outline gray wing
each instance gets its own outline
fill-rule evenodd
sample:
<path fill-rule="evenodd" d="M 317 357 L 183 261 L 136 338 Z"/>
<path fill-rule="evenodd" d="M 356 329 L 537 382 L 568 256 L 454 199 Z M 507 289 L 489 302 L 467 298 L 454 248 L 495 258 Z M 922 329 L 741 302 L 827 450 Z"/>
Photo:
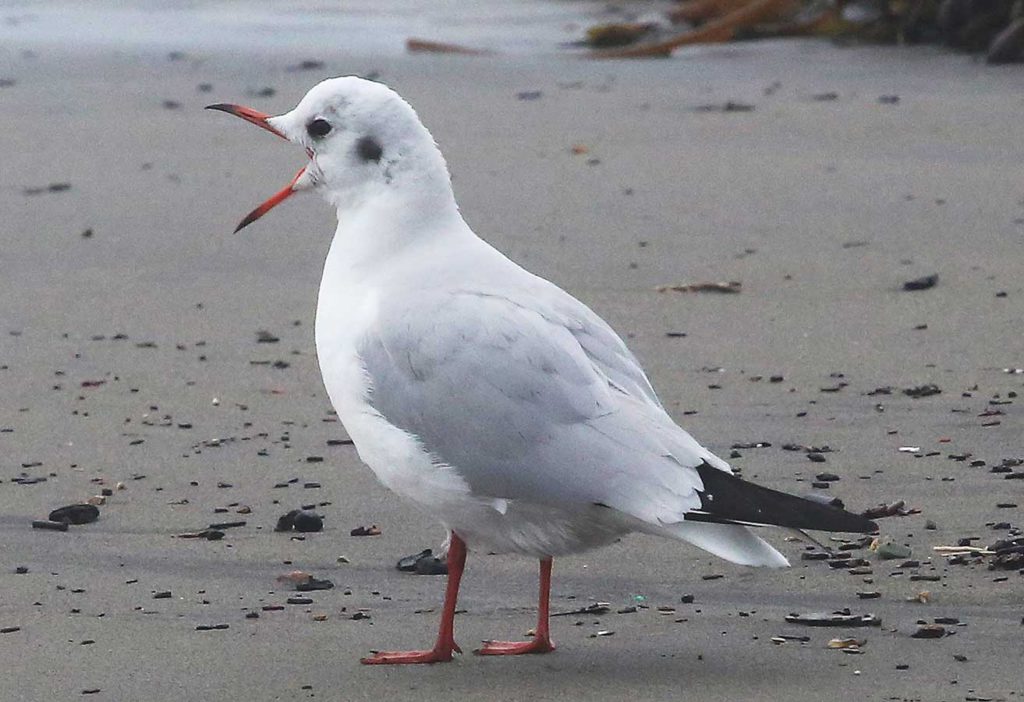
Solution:
<path fill-rule="evenodd" d="M 685 512 L 701 505 L 696 492 L 702 485 L 695 469 L 702 461 L 722 463 L 672 422 L 662 408 L 638 364 L 615 333 L 589 309 L 553 285 L 543 296 L 517 300 L 503 293 L 431 291 L 408 297 L 392 296 L 382 305 L 377 330 L 366 337 L 359 351 L 371 384 L 369 403 L 391 423 L 416 436 L 437 459 L 454 467 L 477 495 L 555 504 L 604 504 L 654 524 L 679 522 Z"/>

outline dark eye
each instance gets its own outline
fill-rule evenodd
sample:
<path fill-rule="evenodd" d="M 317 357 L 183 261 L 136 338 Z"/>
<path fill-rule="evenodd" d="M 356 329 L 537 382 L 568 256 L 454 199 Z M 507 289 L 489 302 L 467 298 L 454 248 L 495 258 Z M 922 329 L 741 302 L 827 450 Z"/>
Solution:
<path fill-rule="evenodd" d="M 321 118 L 317 118 L 308 123 L 307 127 L 307 131 L 310 136 L 314 138 L 322 138 L 331 132 L 333 126 L 326 120 Z"/>

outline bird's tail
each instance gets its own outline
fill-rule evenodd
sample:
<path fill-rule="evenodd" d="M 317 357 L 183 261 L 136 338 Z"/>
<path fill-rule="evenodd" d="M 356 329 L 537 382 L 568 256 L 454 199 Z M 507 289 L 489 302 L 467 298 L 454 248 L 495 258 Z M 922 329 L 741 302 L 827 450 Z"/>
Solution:
<path fill-rule="evenodd" d="M 699 508 L 688 511 L 679 522 L 644 526 L 645 531 L 686 541 L 734 563 L 746 565 L 781 567 L 789 564 L 778 551 L 752 532 L 750 527 L 773 526 L 799 531 L 806 529 L 826 531 L 870 533 L 878 530 L 877 525 L 869 519 L 833 506 L 770 489 L 742 480 L 731 473 L 704 462 L 696 468 L 704 487 L 698 491 L 701 503 Z"/>
<path fill-rule="evenodd" d="M 665 536 L 685 541 L 724 559 L 737 564 L 752 566 L 785 567 L 790 564 L 787 559 L 773 547 L 746 527 L 741 525 L 692 522 L 683 521 L 674 524 L 652 525 L 645 525 L 644 531 L 656 535 Z"/>
<path fill-rule="evenodd" d="M 837 507 L 771 489 L 742 480 L 730 472 L 716 468 L 705 462 L 696 467 L 704 488 L 698 492 L 701 502 L 700 508 L 686 512 L 685 521 L 752 526 L 774 526 L 786 528 L 841 532 L 871 533 L 878 530 L 877 524 L 869 519 Z"/>

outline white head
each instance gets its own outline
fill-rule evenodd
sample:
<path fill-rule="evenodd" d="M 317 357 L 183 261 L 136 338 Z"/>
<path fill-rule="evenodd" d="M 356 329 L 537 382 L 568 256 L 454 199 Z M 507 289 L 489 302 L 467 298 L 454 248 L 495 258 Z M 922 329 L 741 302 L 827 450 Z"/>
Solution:
<path fill-rule="evenodd" d="M 316 189 L 341 213 L 359 208 L 372 201 L 393 200 L 391 206 L 455 207 L 449 176 L 443 157 L 412 107 L 395 92 L 383 84 L 352 76 L 325 80 L 312 88 L 290 112 L 274 117 L 238 105 L 218 104 L 207 107 L 238 116 L 279 136 L 304 147 L 310 160 L 287 186 L 258 207 L 241 222 L 236 231 L 248 225 L 296 192 Z"/>

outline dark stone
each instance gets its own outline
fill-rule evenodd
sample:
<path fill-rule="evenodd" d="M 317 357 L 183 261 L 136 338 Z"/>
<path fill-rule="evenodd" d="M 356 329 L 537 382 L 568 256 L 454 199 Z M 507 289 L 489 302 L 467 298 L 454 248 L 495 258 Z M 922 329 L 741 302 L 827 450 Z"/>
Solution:
<path fill-rule="evenodd" d="M 938 274 L 933 274 L 919 278 L 907 281 L 903 283 L 903 290 L 908 291 L 917 291 L 930 289 L 936 285 L 939 277 Z"/>
<path fill-rule="evenodd" d="M 334 588 L 334 584 L 332 581 L 325 579 L 319 579 L 311 576 L 305 581 L 301 582 L 296 585 L 296 590 L 302 592 L 321 590 L 326 590 Z"/>
<path fill-rule="evenodd" d="M 323 518 L 314 512 L 303 509 L 304 510 L 292 510 L 279 518 L 274 531 L 281 532 L 291 531 L 308 532 L 318 532 L 323 530 Z"/>
<path fill-rule="evenodd" d="M 208 528 L 212 530 L 221 530 L 231 528 L 243 527 L 248 523 L 243 520 L 241 521 L 224 522 L 218 523 L 210 524 Z"/>
<path fill-rule="evenodd" d="M 719 104 L 706 104 L 695 107 L 693 111 L 700 112 L 724 112 L 728 113 L 735 112 L 751 112 L 755 110 L 755 106 L 751 104 L 737 102 L 732 100 Z"/>
<path fill-rule="evenodd" d="M 401 558 L 396 564 L 396 568 L 403 572 L 409 572 L 421 575 L 445 575 L 448 571 L 445 560 L 435 557 L 431 549 L 425 549 L 419 553 Z"/>
<path fill-rule="evenodd" d="M 785 622 L 820 627 L 856 627 L 881 626 L 881 619 L 876 615 L 872 614 L 856 615 L 851 613 L 848 608 L 830 613 L 821 613 L 793 614 L 786 615 Z"/>
<path fill-rule="evenodd" d="M 430 556 L 431 557 L 421 558 L 416 562 L 415 571 L 417 575 L 448 575 L 448 568 L 445 561 L 436 557 Z"/>
<path fill-rule="evenodd" d="M 396 569 L 403 572 L 414 572 L 416 568 L 416 563 L 423 558 L 433 557 L 432 549 L 427 548 L 416 554 L 400 558 L 396 564 Z"/>
<path fill-rule="evenodd" d="M 312 70 L 318 70 L 324 68 L 324 63 L 319 60 L 306 59 L 294 65 L 290 66 L 286 69 L 290 72 Z"/>
<path fill-rule="evenodd" d="M 323 518 L 319 515 L 311 511 L 305 510 L 298 510 L 294 517 L 293 522 L 295 531 L 302 532 L 319 532 L 323 530 Z"/>
<path fill-rule="evenodd" d="M 935 639 L 944 637 L 946 634 L 946 629 L 943 625 L 935 624 L 925 624 L 919 626 L 917 630 L 911 635 L 912 638 L 921 639 Z"/>
<path fill-rule="evenodd" d="M 350 536 L 356 537 L 363 536 L 377 536 L 382 534 L 380 528 L 375 525 L 368 526 L 361 526 L 354 528 L 350 531 Z"/>
<path fill-rule="evenodd" d="M 97 520 L 99 516 L 99 510 L 96 506 L 89 504 L 75 504 L 59 508 L 52 511 L 49 515 L 49 520 L 56 522 L 64 522 L 77 525 L 85 524 L 93 522 Z"/>
<path fill-rule="evenodd" d="M 730 447 L 733 449 L 750 449 L 771 447 L 772 443 L 765 441 L 757 441 L 755 442 L 747 442 L 735 443 Z"/>
<path fill-rule="evenodd" d="M 829 567 L 834 569 L 853 568 L 869 566 L 869 562 L 861 558 L 849 558 L 851 559 L 831 560 L 828 563 Z M 842 555 L 850 555 L 848 554 L 839 554 Z"/>
<path fill-rule="evenodd" d="M 805 551 L 801 553 L 801 560 L 810 561 L 822 561 L 829 560 L 832 556 L 828 552 L 820 551 Z"/>
<path fill-rule="evenodd" d="M 68 522 L 61 521 L 59 522 L 43 520 L 36 520 L 32 522 L 32 529 L 63 531 L 68 531 Z"/>
<path fill-rule="evenodd" d="M 902 393 L 907 396 L 916 399 L 935 395 L 941 393 L 941 389 L 934 382 L 922 385 L 903 389 Z"/>

